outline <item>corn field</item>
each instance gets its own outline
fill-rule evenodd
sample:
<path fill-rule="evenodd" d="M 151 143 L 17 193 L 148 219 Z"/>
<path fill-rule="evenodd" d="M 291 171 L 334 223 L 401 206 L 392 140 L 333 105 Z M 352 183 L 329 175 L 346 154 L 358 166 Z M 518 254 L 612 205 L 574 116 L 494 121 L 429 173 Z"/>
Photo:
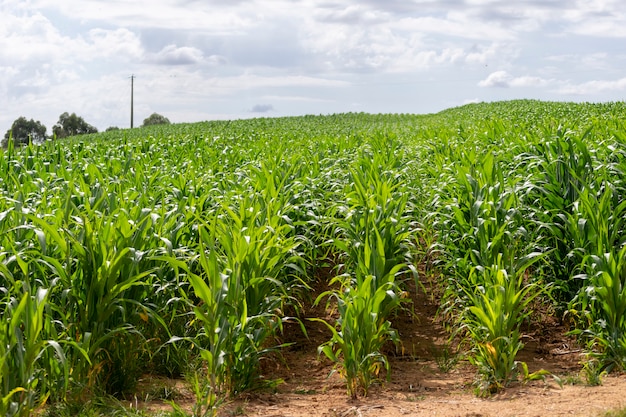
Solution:
<path fill-rule="evenodd" d="M 324 322 L 330 338 L 319 347 L 320 360 L 330 360 L 344 380 L 349 397 L 367 395 L 371 384 L 384 382 L 391 372 L 386 352 L 404 350 L 393 319 L 401 310 L 410 311 L 414 291 L 422 291 L 424 274 L 435 276 L 441 303 L 440 311 L 452 325 L 451 331 L 468 342 L 468 359 L 476 367 L 478 393 L 490 394 L 529 374 L 516 357 L 523 347 L 522 324 L 529 322 L 538 303 L 566 321 L 601 371 L 626 370 L 626 104 L 584 104 L 517 101 L 488 104 L 473 104 L 430 115 L 388 115 L 346 114 L 169 125 L 91 135 L 14 148 L 11 141 L 0 155 L 0 416 L 30 416 L 56 404 L 72 404 L 101 393 L 120 395 L 132 389 L 141 375 L 148 372 L 173 377 L 192 372 L 196 399 L 193 416 L 215 415 L 225 399 L 275 382 L 259 371 L 262 359 L 287 347 L 280 336 L 288 322 L 305 334 L 310 322 Z M 325 306 L 334 319 L 301 315 L 303 302 Z M 323 268 L 333 270 L 323 292 L 310 299 L 313 287 L 319 287 Z"/>

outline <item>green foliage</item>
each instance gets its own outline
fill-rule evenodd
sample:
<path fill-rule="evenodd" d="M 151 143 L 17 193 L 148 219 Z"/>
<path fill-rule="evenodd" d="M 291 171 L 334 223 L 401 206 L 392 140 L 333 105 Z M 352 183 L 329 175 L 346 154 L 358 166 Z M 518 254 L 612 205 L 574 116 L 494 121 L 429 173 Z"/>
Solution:
<path fill-rule="evenodd" d="M 86 134 L 97 133 L 97 129 L 85 122 L 83 118 L 78 116 L 74 113 L 70 114 L 65 112 L 60 115 L 57 123 L 53 127 L 53 133 L 56 138 L 63 138 L 71 136 L 82 135 Z"/>
<path fill-rule="evenodd" d="M 373 380 L 377 378 L 383 368 L 389 377 L 390 368 L 382 349 L 387 341 L 400 342 L 397 334 L 392 328 L 384 313 L 388 310 L 399 305 L 399 300 L 395 294 L 393 284 L 389 282 L 379 286 L 375 283 L 376 277 L 370 275 L 364 279 L 362 285 L 357 288 L 348 287 L 341 293 L 331 291 L 320 295 L 316 302 L 327 296 L 332 297 L 336 302 L 340 317 L 337 323 L 337 328 L 319 319 L 312 319 L 325 323 L 332 333 L 332 339 L 320 346 L 318 351 L 337 364 L 341 375 L 346 379 L 348 394 L 354 399 L 360 393 L 366 396 Z"/>
<path fill-rule="evenodd" d="M 555 248 L 550 255 L 549 270 L 546 271 L 556 285 L 554 294 L 562 303 L 570 301 L 581 288 L 582 281 L 571 278 L 579 273 L 583 258 L 588 252 L 589 243 L 584 229 L 586 221 L 579 211 L 581 199 L 590 194 L 597 186 L 594 182 L 598 176 L 593 172 L 596 163 L 584 138 L 590 133 L 589 128 L 580 138 L 575 133 L 560 126 L 554 136 L 547 141 L 536 144 L 527 162 L 538 173 L 536 181 L 525 196 L 529 203 L 538 205 L 542 209 L 533 211 L 532 215 L 536 220 L 539 232 L 544 238 L 544 242 Z"/>
<path fill-rule="evenodd" d="M 574 332 L 585 337 L 590 344 L 596 351 L 590 354 L 599 364 L 600 369 L 609 371 L 615 367 L 622 370 L 626 369 L 626 246 L 618 252 L 611 251 L 602 255 L 593 255 L 589 257 L 588 267 L 589 273 L 587 281 L 589 285 L 580 295 L 578 301 L 580 310 L 584 316 L 588 327 Z"/>
<path fill-rule="evenodd" d="M 468 290 L 468 307 L 462 320 L 469 335 L 474 343 L 470 362 L 477 366 L 481 379 L 478 386 L 480 393 L 492 393 L 500 390 L 517 377 L 518 371 L 517 354 L 522 347 L 520 329 L 522 322 L 530 313 L 528 306 L 542 291 L 536 284 L 524 284 L 524 274 L 528 266 L 538 258 L 531 256 L 526 258 L 526 263 L 510 275 L 502 266 L 501 261 L 490 267 L 477 267 L 470 271 L 470 275 L 481 275 L 477 277 L 470 277 L 470 281 L 481 283 L 472 290 Z"/>
<path fill-rule="evenodd" d="M 378 378 L 381 369 L 385 367 L 388 377 L 390 368 L 382 349 L 386 342 L 391 340 L 397 344 L 399 340 L 388 319 L 401 304 L 403 276 L 412 271 L 417 284 L 417 272 L 410 265 L 410 245 L 411 225 L 407 215 L 408 195 L 403 192 L 403 180 L 401 175 L 400 146 L 393 138 L 376 137 L 363 146 L 361 153 L 350 170 L 349 182 L 345 187 L 346 203 L 338 203 L 332 214 L 336 238 L 331 241 L 339 257 L 345 259 L 345 274 L 339 275 L 330 282 L 340 284 L 340 289 L 326 292 L 318 297 L 317 304 L 325 297 L 336 301 L 340 316 L 335 326 L 326 323 L 333 335 L 331 340 L 320 346 L 319 351 L 336 364 L 341 374 L 346 380 L 349 395 L 354 398 L 359 394 L 367 395 L 371 383 Z"/>
<path fill-rule="evenodd" d="M 30 142 L 40 143 L 46 140 L 46 127 L 38 121 L 32 119 L 28 120 L 24 117 L 20 117 L 14 121 L 10 129 L 6 133 L 4 137 L 4 146 L 8 146 L 8 143 L 11 139 L 15 145 L 27 144 Z"/>
<path fill-rule="evenodd" d="M 196 319 L 202 327 L 197 336 L 184 338 L 176 337 L 170 342 L 190 341 L 199 351 L 207 374 L 193 373 L 192 378 L 197 396 L 195 415 L 213 415 L 218 405 L 230 394 L 236 394 L 262 385 L 259 372 L 259 361 L 261 357 L 277 347 L 268 347 L 266 341 L 282 329 L 282 323 L 285 318 L 279 315 L 289 297 L 286 290 L 291 284 L 289 270 L 297 270 L 298 255 L 295 251 L 297 244 L 290 234 L 292 228 L 280 217 L 272 216 L 270 212 L 261 209 L 256 198 L 243 197 L 237 210 L 226 206 L 208 224 L 201 221 L 199 258 L 196 267 L 198 273 L 193 272 L 183 263 L 173 258 L 168 259 L 172 264 L 185 270 L 193 291 L 184 296 L 192 306 Z M 194 305 L 193 299 L 200 299 L 200 305 Z"/>
<path fill-rule="evenodd" d="M 2 391 L 2 412 L 25 415 L 45 403 L 53 408 L 87 403 L 103 393 L 123 395 L 146 370 L 173 375 L 188 374 L 197 396 L 196 414 L 213 414 L 222 399 L 275 382 L 259 371 L 264 356 L 281 348 L 280 333 L 284 322 L 293 320 L 314 284 L 334 273 L 331 290 L 318 299 L 337 309 L 338 320 L 327 323 L 332 336 L 320 349 L 346 378 L 350 396 L 363 394 L 390 369 L 385 352 L 399 337 L 393 329 L 394 316 L 418 287 L 418 262 L 424 262 L 445 292 L 443 307 L 451 330 L 468 336 L 485 391 L 502 388 L 521 371 L 523 378 L 532 378 L 516 360 L 522 338 L 520 323 L 529 319 L 531 300 L 553 288 L 561 312 L 567 309 L 601 372 L 624 366 L 624 224 L 626 185 L 626 140 L 623 103 L 584 104 L 517 101 L 469 105 L 426 116 L 346 114 L 167 125 L 120 131 L 20 147 L 11 140 L 0 153 L 0 269 Z M 54 131 L 60 137 L 93 131 L 79 117 L 65 113 Z M 187 364 L 201 362 L 196 374 L 188 373 Z"/>
<path fill-rule="evenodd" d="M 591 357 L 590 359 L 582 363 L 583 367 L 581 372 L 588 386 L 598 386 L 602 385 L 603 379 L 606 375 L 608 373 L 602 363 L 597 360 Z"/>
<path fill-rule="evenodd" d="M 622 409 L 611 411 L 609 411 L 602 415 L 604 417 L 622 417 L 626 416 L 626 408 L 622 408 Z"/>
<path fill-rule="evenodd" d="M 170 124 L 170 120 L 165 117 L 159 114 L 155 113 L 153 113 L 148 117 L 144 120 L 142 126 L 150 126 L 155 125 Z"/>
<path fill-rule="evenodd" d="M 41 288 L 32 291 L 28 283 L 18 281 L 13 283 L 13 287 L 3 288 L 4 297 L 1 303 L 0 326 L 0 403 L 0 414 L 7 416 L 28 416 L 45 404 L 51 393 L 55 377 L 67 375 L 67 364 L 61 346 L 55 340 L 46 340 L 46 335 L 50 333 L 51 324 L 46 320 L 45 311 L 48 302 L 49 290 Z M 48 349 L 53 350 L 55 355 L 50 357 L 45 354 Z"/>

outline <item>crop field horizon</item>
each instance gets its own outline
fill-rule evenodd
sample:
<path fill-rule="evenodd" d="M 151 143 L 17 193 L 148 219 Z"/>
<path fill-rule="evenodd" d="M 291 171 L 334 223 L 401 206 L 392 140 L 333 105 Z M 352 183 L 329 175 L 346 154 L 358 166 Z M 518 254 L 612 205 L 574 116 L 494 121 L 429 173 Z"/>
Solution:
<path fill-rule="evenodd" d="M 86 404 L 99 397 L 127 398 L 144 374 L 186 379 L 194 399 L 192 409 L 184 409 L 172 398 L 170 415 L 217 416 L 226 400 L 254 390 L 273 389 L 280 381 L 263 371 L 263 361 L 290 347 L 281 337 L 288 325 L 306 337 L 311 325 L 322 325 L 330 336 L 318 346 L 319 359 L 330 362 L 345 385 L 347 398 L 364 398 L 393 372 L 387 353 L 403 354 L 405 346 L 394 322 L 400 312 L 410 312 L 416 291 L 431 291 L 451 337 L 462 341 L 476 376 L 472 389 L 481 398 L 505 391 L 511 384 L 551 377 L 546 370 L 530 371 L 518 355 L 524 346 L 525 330 L 537 323 L 537 306 L 567 327 L 587 355 L 581 364 L 592 385 L 608 373 L 626 371 L 626 103 L 566 103 L 521 100 L 467 105 L 428 115 L 354 113 L 177 124 L 113 131 L 15 148 L 11 142 L 0 154 L 0 416 L 79 415 Z M 326 312 L 317 318 L 302 313 L 305 304 Z"/>

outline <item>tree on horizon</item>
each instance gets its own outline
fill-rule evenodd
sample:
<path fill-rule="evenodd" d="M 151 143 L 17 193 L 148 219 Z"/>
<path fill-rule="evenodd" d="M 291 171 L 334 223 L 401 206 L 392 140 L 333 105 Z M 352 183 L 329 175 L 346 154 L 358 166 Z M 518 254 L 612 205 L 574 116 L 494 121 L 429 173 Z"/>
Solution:
<path fill-rule="evenodd" d="M 44 142 L 47 138 L 46 132 L 47 128 L 39 121 L 32 119 L 29 120 L 22 116 L 15 120 L 10 128 L 6 133 L 2 142 L 2 145 L 6 147 L 10 138 L 12 138 L 16 146 L 27 144 L 30 142 Z"/>
<path fill-rule="evenodd" d="M 76 113 L 69 114 L 68 112 L 64 112 L 59 117 L 59 121 L 53 126 L 53 134 L 58 138 L 63 138 L 71 136 L 93 133 L 97 133 L 99 131 L 95 127 L 87 123 L 83 118 L 76 115 Z"/>

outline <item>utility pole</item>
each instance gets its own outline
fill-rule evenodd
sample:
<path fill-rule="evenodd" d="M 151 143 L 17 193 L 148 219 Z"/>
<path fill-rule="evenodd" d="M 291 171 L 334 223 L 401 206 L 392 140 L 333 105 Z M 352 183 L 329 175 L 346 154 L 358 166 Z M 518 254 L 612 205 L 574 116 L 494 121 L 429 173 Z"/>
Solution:
<path fill-rule="evenodd" d="M 130 126 L 131 130 L 133 128 L 134 114 L 134 105 L 133 100 L 134 102 L 134 78 L 136 77 L 132 73 L 130 77 L 131 81 L 131 103 L 130 122 Z"/>

